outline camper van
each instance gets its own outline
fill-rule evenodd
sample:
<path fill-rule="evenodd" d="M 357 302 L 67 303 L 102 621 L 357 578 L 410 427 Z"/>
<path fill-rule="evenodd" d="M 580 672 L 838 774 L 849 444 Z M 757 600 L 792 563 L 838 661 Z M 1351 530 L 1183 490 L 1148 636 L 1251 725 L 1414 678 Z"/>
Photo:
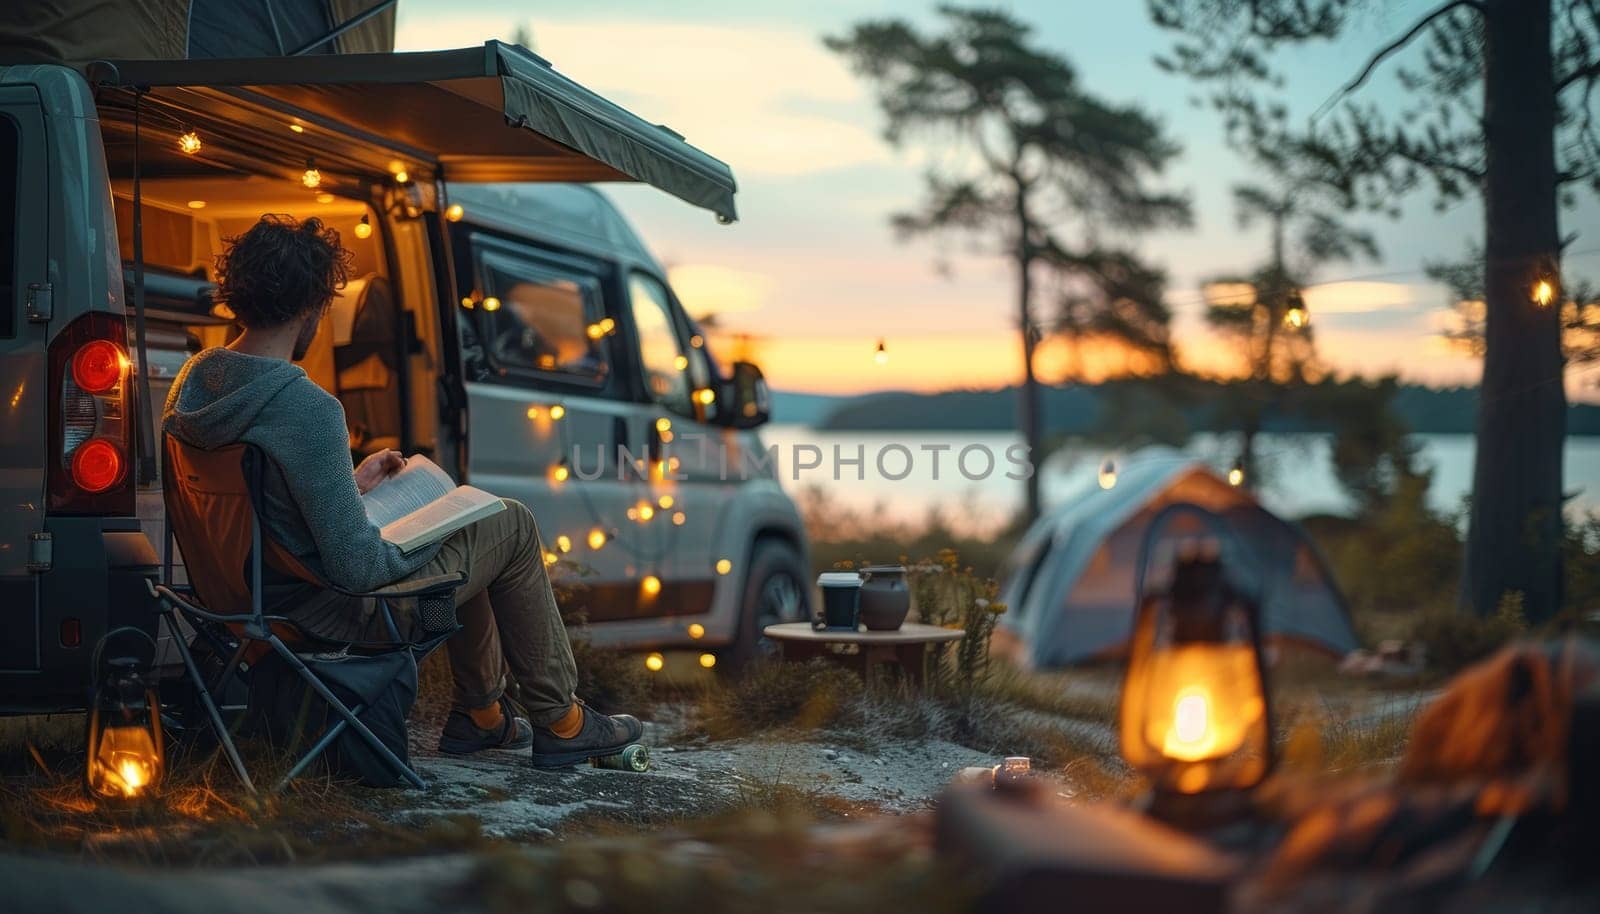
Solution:
<path fill-rule="evenodd" d="M 0 67 L 0 638 L 0 713 L 81 707 L 92 646 L 116 625 L 156 630 L 146 580 L 183 571 L 162 524 L 158 415 L 174 376 L 194 351 L 227 342 L 234 330 L 225 302 L 213 301 L 213 262 L 227 240 L 267 212 L 319 217 L 337 229 L 355 257 L 352 281 L 335 303 L 302 367 L 345 406 L 354 458 L 384 447 L 427 455 L 459 480 L 527 503 L 539 522 L 545 553 L 599 646 L 696 649 L 735 664 L 754 655 L 764 625 L 807 617 L 806 542 L 796 510 L 758 454 L 770 397 L 754 364 L 720 364 L 649 250 L 592 181 L 642 180 L 732 222 L 735 184 L 729 168 L 682 140 L 584 89 L 523 48 L 493 42 L 459 51 L 238 59 L 152 60 Z"/>

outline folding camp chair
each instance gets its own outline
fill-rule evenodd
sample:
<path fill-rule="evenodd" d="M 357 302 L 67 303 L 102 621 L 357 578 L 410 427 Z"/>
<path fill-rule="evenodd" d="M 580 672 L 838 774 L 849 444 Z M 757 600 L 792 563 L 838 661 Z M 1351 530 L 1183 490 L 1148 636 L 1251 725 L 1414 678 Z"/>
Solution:
<path fill-rule="evenodd" d="M 262 482 L 271 463 L 266 454 L 254 445 L 238 444 L 211 450 L 197 448 L 166 434 L 164 444 L 163 486 L 168 535 L 165 583 L 149 585 L 211 725 L 234 771 L 252 795 L 256 791 L 212 695 L 223 691 L 243 666 L 275 653 L 338 716 L 273 789 L 276 793 L 301 772 L 349 728 L 401 778 L 420 789 L 424 781 L 376 736 L 358 716 L 367 708 L 359 701 L 352 707 L 343 702 L 302 658 L 331 648 L 376 653 L 411 651 L 419 661 L 458 629 L 453 594 L 465 579 L 463 574 L 440 575 L 360 593 L 342 590 L 318 578 L 263 532 Z M 332 644 L 310 638 L 286 616 L 264 613 L 263 564 L 282 576 L 351 597 L 374 599 L 393 640 Z M 178 623 L 180 615 L 190 627 L 232 655 L 215 683 L 207 684 Z M 403 640 L 387 601 L 398 597 L 416 600 L 416 618 L 425 636 L 414 642 Z M 178 587 L 171 580 L 170 547 L 176 538 L 190 584 Z M 390 673 L 385 688 L 399 674 Z"/>

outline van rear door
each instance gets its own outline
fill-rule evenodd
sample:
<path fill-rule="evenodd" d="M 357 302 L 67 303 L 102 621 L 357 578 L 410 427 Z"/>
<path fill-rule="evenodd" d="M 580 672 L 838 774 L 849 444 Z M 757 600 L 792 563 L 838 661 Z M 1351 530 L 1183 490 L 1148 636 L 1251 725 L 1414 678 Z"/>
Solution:
<path fill-rule="evenodd" d="M 38 669 L 38 626 L 31 561 L 35 537 L 43 531 L 46 449 L 46 350 L 50 296 L 47 243 L 47 201 L 48 174 L 42 106 L 37 90 L 29 84 L 0 85 L 0 633 L 0 672 Z"/>

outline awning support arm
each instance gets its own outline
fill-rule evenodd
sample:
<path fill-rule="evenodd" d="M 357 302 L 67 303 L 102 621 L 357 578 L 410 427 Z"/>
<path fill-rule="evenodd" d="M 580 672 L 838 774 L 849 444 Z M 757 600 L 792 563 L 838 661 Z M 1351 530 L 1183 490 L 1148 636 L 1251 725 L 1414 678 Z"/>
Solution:
<path fill-rule="evenodd" d="M 358 14 L 326 34 L 289 53 L 287 56 L 300 56 L 323 44 L 334 40 L 351 30 L 363 24 L 370 19 L 386 11 L 395 5 L 398 0 L 383 0 L 367 10 Z"/>

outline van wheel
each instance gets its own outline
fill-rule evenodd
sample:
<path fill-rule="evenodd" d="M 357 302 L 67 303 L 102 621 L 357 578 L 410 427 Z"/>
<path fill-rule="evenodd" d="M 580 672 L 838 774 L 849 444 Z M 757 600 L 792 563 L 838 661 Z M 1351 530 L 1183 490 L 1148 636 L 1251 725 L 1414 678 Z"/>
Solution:
<path fill-rule="evenodd" d="M 798 552 L 782 540 L 764 539 L 756 542 L 746 579 L 739 625 L 734 640 L 728 649 L 723 667 L 730 672 L 737 672 L 758 659 L 776 656 L 777 646 L 761 634 L 766 626 L 777 623 L 803 621 L 810 618 L 810 594 L 805 584 L 806 573 Z"/>

